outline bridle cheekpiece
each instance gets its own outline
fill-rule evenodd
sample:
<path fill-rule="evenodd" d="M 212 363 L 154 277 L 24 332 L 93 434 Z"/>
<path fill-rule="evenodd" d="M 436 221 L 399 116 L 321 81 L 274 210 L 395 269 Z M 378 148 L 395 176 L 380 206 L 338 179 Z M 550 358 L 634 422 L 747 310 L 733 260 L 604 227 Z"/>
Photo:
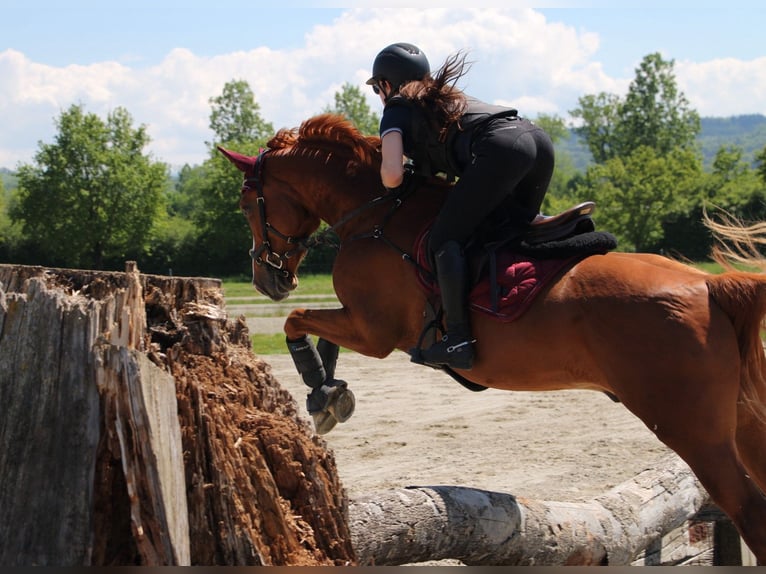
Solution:
<path fill-rule="evenodd" d="M 269 149 L 265 148 L 260 150 L 254 163 L 252 173 L 246 176 L 241 190 L 241 194 L 252 191 L 256 191 L 256 201 L 258 208 L 262 239 L 261 245 L 256 247 L 254 238 L 253 248 L 248 252 L 257 265 L 268 265 L 274 271 L 280 273 L 286 278 L 292 273 L 285 268 L 286 261 L 300 252 L 309 249 L 309 236 L 300 237 L 298 238 L 282 233 L 271 225 L 267 219 L 264 194 L 263 193 L 263 165 Z M 270 233 L 291 244 L 297 246 L 281 254 L 274 251 L 271 246 Z"/>

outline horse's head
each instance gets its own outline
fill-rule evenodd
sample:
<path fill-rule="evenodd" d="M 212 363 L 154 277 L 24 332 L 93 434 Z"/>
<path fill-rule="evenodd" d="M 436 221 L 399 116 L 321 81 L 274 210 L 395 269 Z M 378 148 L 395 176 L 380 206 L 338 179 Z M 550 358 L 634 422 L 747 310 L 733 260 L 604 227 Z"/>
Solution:
<path fill-rule="evenodd" d="M 308 237 L 320 226 L 318 217 L 309 213 L 295 198 L 295 194 L 288 184 L 276 177 L 264 178 L 264 165 L 268 150 L 263 151 L 257 156 L 248 156 L 219 147 L 219 151 L 245 175 L 239 205 L 249 224 L 253 238 L 253 245 L 250 253 L 252 260 L 253 284 L 258 291 L 276 301 L 284 300 L 298 285 L 296 270 L 306 253 Z"/>
<path fill-rule="evenodd" d="M 343 115 L 323 114 L 304 121 L 298 129 L 281 129 L 267 142 L 268 148 L 257 156 L 248 156 L 220 148 L 221 153 L 244 173 L 245 178 L 241 193 L 240 206 L 248 220 L 253 236 L 253 283 L 258 290 L 274 300 L 283 300 L 297 285 L 296 270 L 311 243 L 308 236 L 319 228 L 320 217 L 334 228 L 342 226 L 344 232 L 351 232 L 350 218 L 359 221 L 355 214 L 360 204 L 368 203 L 382 188 L 379 177 L 380 161 L 379 138 L 362 135 Z"/>

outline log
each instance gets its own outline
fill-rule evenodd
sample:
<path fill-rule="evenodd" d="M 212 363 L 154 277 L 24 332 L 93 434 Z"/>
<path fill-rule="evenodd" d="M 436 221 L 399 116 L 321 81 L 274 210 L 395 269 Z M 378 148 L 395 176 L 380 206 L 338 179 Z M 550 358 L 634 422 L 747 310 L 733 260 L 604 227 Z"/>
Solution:
<path fill-rule="evenodd" d="M 244 320 L 230 321 L 224 311 L 220 280 L 142 275 L 130 263 L 125 274 L 0 264 L 0 516 L 0 563 L 5 566 L 164 565 L 339 565 L 354 562 L 347 522 L 348 502 L 339 481 L 333 455 L 299 415 L 296 402 L 277 383 L 266 364 L 252 354 Z"/>
<path fill-rule="evenodd" d="M 629 565 L 637 554 L 696 514 L 709 501 L 708 496 L 686 464 L 674 454 L 659 462 L 656 469 L 649 469 L 602 495 L 584 503 L 571 503 L 529 500 L 502 493 L 452 486 L 416 487 L 377 493 L 352 500 L 349 511 L 353 543 L 360 565 L 398 565 L 432 560 L 457 559 L 468 565 Z"/>

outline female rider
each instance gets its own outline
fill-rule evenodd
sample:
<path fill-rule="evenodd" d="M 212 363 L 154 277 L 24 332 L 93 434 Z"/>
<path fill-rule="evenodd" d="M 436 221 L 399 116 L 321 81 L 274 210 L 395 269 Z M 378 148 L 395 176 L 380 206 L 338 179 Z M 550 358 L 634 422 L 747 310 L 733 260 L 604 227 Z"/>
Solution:
<path fill-rule="evenodd" d="M 518 116 L 516 110 L 487 104 L 466 95 L 454 85 L 467 71 L 465 57 L 458 53 L 449 57 L 433 76 L 426 56 L 418 47 L 407 43 L 397 43 L 384 48 L 375 58 L 371 77 L 367 82 L 380 97 L 384 105 L 380 128 L 382 151 L 381 179 L 386 188 L 395 188 L 403 183 L 405 156 L 411 160 L 417 172 L 429 175 L 442 174 L 457 181 L 450 189 L 431 231 L 429 247 L 435 266 L 445 312 L 446 333 L 442 339 L 421 353 L 424 364 L 461 369 L 473 368 L 474 342 L 471 332 L 467 302 L 467 274 L 463 249 L 479 225 L 491 214 L 500 209 L 521 230 L 538 214 L 554 169 L 554 151 L 552 142 L 544 131 L 530 121 Z"/>

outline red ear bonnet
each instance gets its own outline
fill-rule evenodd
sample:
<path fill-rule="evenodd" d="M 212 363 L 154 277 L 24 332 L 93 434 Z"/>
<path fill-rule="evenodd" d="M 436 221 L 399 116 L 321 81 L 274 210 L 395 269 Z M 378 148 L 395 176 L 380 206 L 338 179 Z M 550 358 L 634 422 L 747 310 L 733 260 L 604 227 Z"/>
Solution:
<path fill-rule="evenodd" d="M 248 156 L 232 151 L 226 149 L 217 145 L 217 149 L 232 163 L 241 171 L 246 175 L 253 175 L 257 160 L 257 156 Z"/>

